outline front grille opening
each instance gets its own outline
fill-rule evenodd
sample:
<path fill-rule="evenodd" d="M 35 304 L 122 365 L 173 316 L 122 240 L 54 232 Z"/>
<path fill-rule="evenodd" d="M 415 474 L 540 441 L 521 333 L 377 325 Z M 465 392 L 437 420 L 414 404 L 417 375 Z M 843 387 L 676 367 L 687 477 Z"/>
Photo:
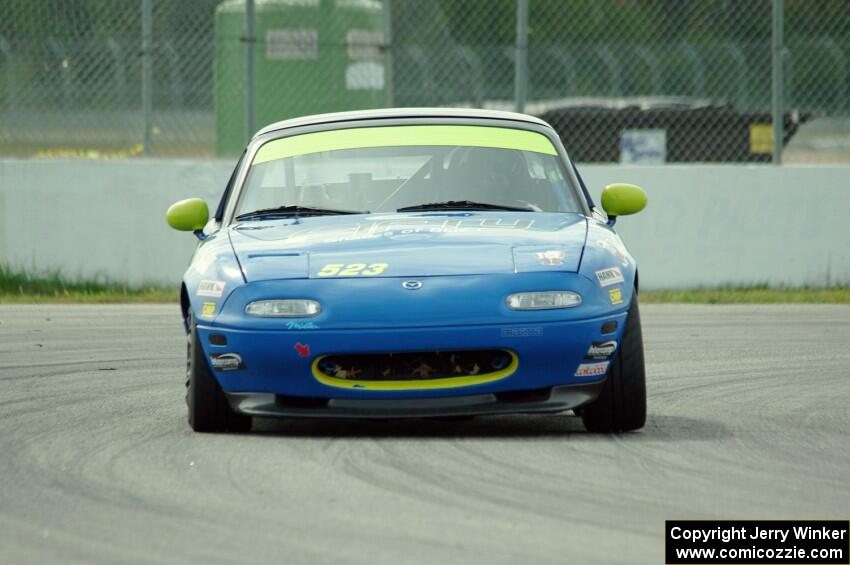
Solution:
<path fill-rule="evenodd" d="M 427 380 L 459 377 L 480 376 L 484 377 L 512 369 L 516 363 L 516 357 L 508 351 L 500 350 L 472 350 L 468 351 L 445 351 L 373 354 L 341 355 L 332 355 L 321 358 L 316 367 L 321 374 L 328 377 L 347 380 L 367 381 Z"/>

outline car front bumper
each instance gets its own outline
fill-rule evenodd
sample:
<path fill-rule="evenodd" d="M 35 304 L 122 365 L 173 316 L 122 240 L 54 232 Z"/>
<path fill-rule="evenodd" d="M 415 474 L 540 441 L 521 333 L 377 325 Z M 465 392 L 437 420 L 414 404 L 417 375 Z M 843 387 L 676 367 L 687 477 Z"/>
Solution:
<path fill-rule="evenodd" d="M 582 363 L 599 363 L 585 358 L 592 341 L 620 340 L 626 312 L 617 312 L 610 315 L 581 320 L 538 323 L 347 330 L 244 330 L 215 325 L 198 325 L 198 332 L 207 357 L 236 352 L 245 363 L 237 370 L 213 370 L 213 374 L 237 411 L 255 414 L 302 414 L 306 408 L 281 400 L 289 397 L 328 400 L 327 405 L 315 405 L 307 412 L 329 415 L 381 412 L 396 417 L 409 413 L 432 412 L 449 415 L 509 412 L 566 410 L 588 401 L 605 375 L 579 376 L 576 371 Z M 399 388 L 388 387 L 380 381 L 353 386 L 332 386 L 316 377 L 314 361 L 324 356 L 338 354 L 470 350 L 498 349 L 509 351 L 519 360 L 516 367 L 503 377 L 485 382 L 453 382 L 449 379 L 414 379 Z M 504 394 L 551 390 L 544 400 L 539 395 L 531 402 L 507 400 Z M 617 321 L 616 332 L 602 334 L 602 325 Z M 226 337 L 226 346 L 214 346 L 211 341 L 220 341 Z M 421 405 L 407 400 L 422 400 Z"/>
<path fill-rule="evenodd" d="M 554 413 L 577 408 L 594 400 L 601 391 L 604 380 L 585 384 L 559 386 L 535 390 L 429 398 L 381 399 L 321 398 L 293 397 L 268 393 L 225 393 L 226 397 L 232 409 L 240 414 L 263 417 L 334 418 L 363 418 L 368 419 L 399 418 L 450 417 L 515 413 Z"/>

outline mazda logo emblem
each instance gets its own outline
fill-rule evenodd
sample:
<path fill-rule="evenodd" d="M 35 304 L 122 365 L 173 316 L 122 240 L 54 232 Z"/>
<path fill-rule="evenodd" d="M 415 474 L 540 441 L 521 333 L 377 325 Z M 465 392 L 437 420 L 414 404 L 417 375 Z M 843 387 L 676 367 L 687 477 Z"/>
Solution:
<path fill-rule="evenodd" d="M 410 290 L 416 290 L 421 288 L 422 286 L 422 282 L 418 281 L 404 281 L 402 284 L 403 288 Z"/>

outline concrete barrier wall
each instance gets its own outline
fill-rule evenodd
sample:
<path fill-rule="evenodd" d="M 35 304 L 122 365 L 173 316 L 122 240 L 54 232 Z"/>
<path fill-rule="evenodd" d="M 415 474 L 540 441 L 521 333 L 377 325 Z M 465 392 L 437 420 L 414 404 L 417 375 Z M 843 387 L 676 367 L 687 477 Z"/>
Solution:
<path fill-rule="evenodd" d="M 642 166 L 586 165 L 579 168 L 595 197 L 610 182 L 632 182 L 646 188 L 651 204 L 638 216 L 620 218 L 616 227 L 639 262 L 643 288 L 676 288 L 727 284 L 822 285 L 850 282 L 850 166 L 781 166 L 693 165 Z M 102 161 L 78 160 L 0 160 L 0 262 L 34 271 L 58 270 L 68 277 L 95 277 L 133 284 L 177 284 L 196 244 L 192 235 L 171 231 L 164 222 L 164 211 L 173 201 L 192 196 L 203 197 L 214 207 L 230 173 L 233 162 L 152 160 Z"/>
<path fill-rule="evenodd" d="M 641 283 L 653 288 L 676 288 L 730 284 L 810 285 L 819 286 L 850 283 L 850 166 L 679 165 L 632 167 L 594 165 L 580 168 L 594 195 L 598 195 L 604 185 L 614 182 L 630 182 L 643 186 L 649 195 L 649 207 L 637 216 L 619 218 L 616 228 L 639 263 Z"/>
<path fill-rule="evenodd" d="M 165 210 L 173 201 L 194 196 L 206 199 L 212 211 L 235 163 L 212 161 L 126 160 L 7 160 L 0 163 L 0 262 L 33 271 L 58 270 L 70 278 L 78 277 L 107 279 L 132 284 L 177 284 L 181 278 L 197 241 L 191 234 L 176 232 L 168 227 L 164 219 Z"/>

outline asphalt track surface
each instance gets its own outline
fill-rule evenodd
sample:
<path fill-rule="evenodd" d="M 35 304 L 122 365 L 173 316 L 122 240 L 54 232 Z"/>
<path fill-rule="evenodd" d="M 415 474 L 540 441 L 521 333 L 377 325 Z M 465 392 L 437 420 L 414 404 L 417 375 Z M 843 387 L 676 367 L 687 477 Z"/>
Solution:
<path fill-rule="evenodd" d="M 173 306 L 49 306 L 0 306 L 0 563 L 439 563 L 663 563 L 663 520 L 695 518 L 848 519 L 850 504 L 850 306 L 645 306 L 643 311 L 650 406 L 649 424 L 642 432 L 610 437 L 586 434 L 575 416 L 486 416 L 465 422 L 416 421 L 382 422 L 261 420 L 249 435 L 199 435 L 187 428 L 183 398 L 184 337 Z"/>

